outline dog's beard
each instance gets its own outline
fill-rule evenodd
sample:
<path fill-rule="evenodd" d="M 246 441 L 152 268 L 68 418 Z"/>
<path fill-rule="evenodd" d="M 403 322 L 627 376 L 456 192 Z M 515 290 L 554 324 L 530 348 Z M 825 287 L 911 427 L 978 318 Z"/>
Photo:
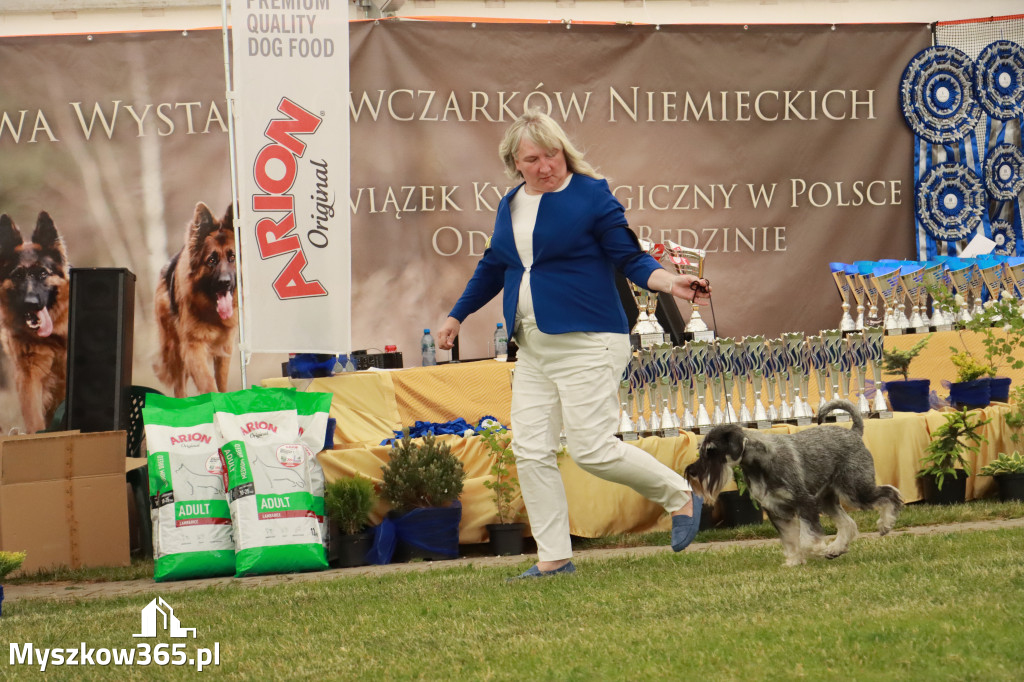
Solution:
<path fill-rule="evenodd" d="M 706 504 L 713 505 L 723 490 L 733 479 L 733 474 L 731 466 L 712 466 L 703 468 L 699 475 L 692 475 L 688 477 L 692 488 L 705 499 Z"/>

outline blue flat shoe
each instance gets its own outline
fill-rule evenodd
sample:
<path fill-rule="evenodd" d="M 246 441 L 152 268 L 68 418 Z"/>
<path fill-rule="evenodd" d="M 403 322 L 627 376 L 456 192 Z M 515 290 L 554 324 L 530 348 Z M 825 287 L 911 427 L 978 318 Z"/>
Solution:
<path fill-rule="evenodd" d="M 699 494 L 692 493 L 693 511 L 692 516 L 678 515 L 672 517 L 671 548 L 677 552 L 684 550 L 693 540 L 698 532 L 703 504 L 703 499 Z"/>
<path fill-rule="evenodd" d="M 576 570 L 574 565 L 571 561 L 566 564 L 556 569 L 548 571 L 542 571 L 535 565 L 525 571 L 520 575 L 508 578 L 505 582 L 513 582 L 517 580 L 539 578 L 547 577 L 562 574 L 573 574 Z"/>

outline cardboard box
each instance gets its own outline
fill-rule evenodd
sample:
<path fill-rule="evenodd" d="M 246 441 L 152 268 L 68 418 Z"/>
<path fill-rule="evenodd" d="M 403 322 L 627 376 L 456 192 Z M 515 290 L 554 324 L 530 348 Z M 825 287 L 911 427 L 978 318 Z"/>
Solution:
<path fill-rule="evenodd" d="M 72 568 L 95 566 L 128 566 L 130 558 L 125 470 L 126 431 L 92 433 L 62 432 L 0 437 L 0 550 L 28 552 L 19 573 L 27 573 L 62 565 Z"/>

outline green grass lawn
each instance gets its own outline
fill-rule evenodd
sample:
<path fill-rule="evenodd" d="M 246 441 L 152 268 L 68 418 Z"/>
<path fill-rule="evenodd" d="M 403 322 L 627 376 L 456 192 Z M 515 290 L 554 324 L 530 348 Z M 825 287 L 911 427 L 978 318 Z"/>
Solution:
<path fill-rule="evenodd" d="M 139 640 L 140 611 L 161 589 L 141 597 L 55 602 L 34 599 L 4 604 L 0 641 L 46 647 L 120 648 L 185 641 L 187 653 L 219 645 L 220 665 L 206 672 L 235 679 L 452 680 L 1024 680 L 1024 527 L 992 530 L 862 538 L 840 559 L 786 569 L 778 543 L 699 552 L 579 560 L 576 575 L 506 585 L 509 568 L 480 565 L 259 587 L 232 586 L 170 593 L 166 597 L 183 626 L 198 628 L 196 640 Z M 196 675 L 188 667 L 51 667 L 46 675 L 60 679 L 177 679 Z M 920 510 L 927 516 L 1022 516 L 1021 504 L 973 503 L 954 509 Z M 39 667 L 11 666 L 6 652 L 0 678 L 37 679 Z M 863 530 L 871 530 L 872 515 L 857 519 Z M 905 516 L 914 521 L 916 505 Z"/>

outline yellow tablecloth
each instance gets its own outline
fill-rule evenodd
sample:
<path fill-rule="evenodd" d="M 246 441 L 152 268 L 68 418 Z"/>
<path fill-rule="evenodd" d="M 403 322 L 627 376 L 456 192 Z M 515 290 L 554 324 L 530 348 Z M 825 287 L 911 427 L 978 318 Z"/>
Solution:
<path fill-rule="evenodd" d="M 388 462 L 390 447 L 378 445 L 404 425 L 411 426 L 416 420 L 444 422 L 461 417 L 471 424 L 488 414 L 509 425 L 511 364 L 497 360 L 390 371 L 368 371 L 312 380 L 303 390 L 332 392 L 331 414 L 337 421 L 334 449 L 319 454 L 328 480 L 360 473 L 380 483 L 382 466 Z M 670 520 L 663 510 L 625 486 L 606 482 L 580 470 L 568 456 L 560 464 L 569 502 L 571 533 L 583 537 L 599 537 L 620 533 L 670 529 Z M 932 411 L 924 414 L 898 413 L 891 419 L 872 419 L 866 421 L 865 442 L 874 457 L 878 483 L 896 486 L 908 503 L 921 500 L 916 473 L 931 431 L 943 423 L 942 412 Z M 491 492 L 482 485 L 489 475 L 490 462 L 487 449 L 479 437 L 442 436 L 463 464 L 468 475 L 462 496 L 463 516 L 460 533 L 461 543 L 475 543 L 487 540 L 486 524 L 498 521 Z M 680 473 L 695 458 L 699 436 L 686 432 L 675 438 L 642 438 L 637 445 Z M 970 462 L 975 471 L 1001 453 L 1014 449 L 1003 420 L 1009 406 L 995 403 L 982 412 L 992 422 L 983 429 L 987 442 Z M 933 385 L 953 374 L 948 349 L 956 332 L 938 333 L 912 367 L 915 378 L 932 373 Z M 995 494 L 992 478 L 972 476 L 968 481 L 967 499 Z M 887 337 L 886 343 L 904 347 L 916 342 L 910 337 Z M 263 381 L 263 385 L 290 386 L 293 382 L 286 378 Z M 389 510 L 381 501 L 373 513 L 375 523 Z M 774 427 L 773 432 L 790 432 L 805 428 L 782 424 Z M 817 400 L 816 392 L 808 398 L 813 406 Z"/>

